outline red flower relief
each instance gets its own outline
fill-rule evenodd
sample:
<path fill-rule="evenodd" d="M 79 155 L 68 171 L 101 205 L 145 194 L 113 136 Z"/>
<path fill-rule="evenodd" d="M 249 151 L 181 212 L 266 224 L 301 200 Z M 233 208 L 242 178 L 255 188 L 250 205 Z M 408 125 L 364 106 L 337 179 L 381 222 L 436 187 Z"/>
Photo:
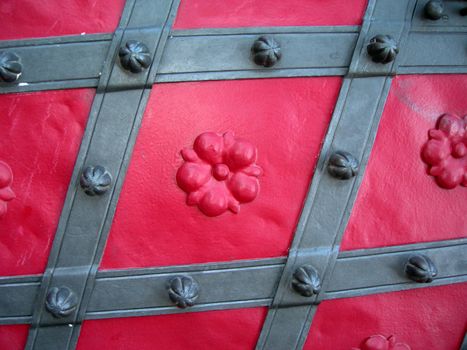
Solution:
<path fill-rule="evenodd" d="M 187 205 L 196 205 L 205 215 L 213 217 L 220 215 L 229 210 L 235 213 L 239 212 L 241 203 L 247 203 L 252 201 L 257 197 L 259 190 L 259 183 L 258 178 L 262 173 L 262 169 L 255 164 L 257 157 L 257 149 L 248 141 L 235 137 L 232 132 L 227 132 L 223 135 L 212 132 L 205 132 L 197 137 L 194 142 L 193 149 L 185 148 L 180 152 L 185 161 L 178 170 L 176 177 L 178 186 L 187 194 Z"/>
<path fill-rule="evenodd" d="M 467 187 L 467 116 L 461 117 L 451 114 L 444 114 L 439 118 L 436 128 L 430 129 L 428 134 L 429 138 L 422 150 L 422 157 L 425 163 L 429 165 L 429 174 L 434 176 L 439 186 L 448 189 L 452 189 L 459 185 Z"/>
<path fill-rule="evenodd" d="M 411 350 L 410 346 L 404 343 L 396 343 L 396 340 L 394 336 L 390 336 L 387 338 L 381 335 L 373 335 L 365 340 L 363 344 L 360 348 L 354 348 L 351 350 Z"/>
<path fill-rule="evenodd" d="M 11 186 L 13 179 L 13 174 L 11 169 L 7 163 L 0 161 L 0 218 L 6 214 L 7 210 L 7 202 L 8 202 L 15 198 L 15 194 L 11 188 Z"/>

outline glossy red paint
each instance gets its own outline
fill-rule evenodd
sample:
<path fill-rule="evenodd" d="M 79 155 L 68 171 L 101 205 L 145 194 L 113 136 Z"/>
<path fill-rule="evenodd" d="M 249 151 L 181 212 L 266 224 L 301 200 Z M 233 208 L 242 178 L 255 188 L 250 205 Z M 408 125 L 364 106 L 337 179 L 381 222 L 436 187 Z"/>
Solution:
<path fill-rule="evenodd" d="M 11 350 L 23 350 L 25 347 L 28 335 L 29 325 L 2 325 L 0 328 L 0 349 Z"/>
<path fill-rule="evenodd" d="M 7 212 L 7 203 L 12 200 L 16 197 L 11 187 L 13 180 L 13 174 L 10 166 L 6 163 L 0 160 L 0 220 Z"/>
<path fill-rule="evenodd" d="M 55 36 L 66 35 L 70 35 L 113 32 L 117 26 L 124 6 L 125 0 L 101 0 L 97 1 L 81 0 L 49 0 L 45 1 L 31 0 L 1 0 L 0 5 L 0 40 L 4 40 Z"/>
<path fill-rule="evenodd" d="M 467 113 L 467 101 L 464 96 L 467 89 L 467 79 L 461 75 L 420 75 L 418 76 L 399 76 L 394 79 L 382 117 L 377 136 L 349 223 L 343 238 L 341 249 L 346 250 L 423 242 L 467 237 L 467 223 L 465 216 L 467 205 L 467 188 L 459 186 L 450 190 L 439 187 L 433 177 L 428 174 L 428 168 L 422 158 L 422 150 L 426 142 L 429 130 L 434 128 L 440 115 L 450 113 L 462 116 Z"/>
<path fill-rule="evenodd" d="M 312 26 L 335 25 L 360 25 L 367 4 L 367 0 L 351 0 L 347 1 L 335 0 L 304 0 L 264 0 L 260 1 L 254 0 L 182 0 L 179 9 L 174 26 L 175 29 L 212 28 L 245 27 L 268 26 Z"/>
<path fill-rule="evenodd" d="M 381 335 L 373 335 L 364 341 L 360 348 L 354 348 L 351 350 L 411 350 L 410 346 L 404 343 L 397 342 L 395 337 L 393 336 L 386 337 Z"/>
<path fill-rule="evenodd" d="M 304 349 L 309 350 L 347 350 L 353 347 L 360 347 L 370 335 L 379 334 L 387 337 L 394 335 L 399 343 L 407 343 L 412 350 L 425 350 L 429 349 L 456 350 L 460 348 L 466 330 L 467 322 L 467 283 L 437 287 L 426 288 L 343 299 L 325 301 L 320 304 L 315 315 Z"/>
<path fill-rule="evenodd" d="M 252 308 L 246 309 L 215 311 L 156 316 L 84 321 L 77 348 L 79 350 L 101 349 L 124 350 L 130 349 L 147 350 L 159 349 L 182 350 L 191 349 L 189 350 L 221 349 L 226 350 L 251 349 L 255 347 L 258 338 L 267 312 L 267 308 Z"/>
<path fill-rule="evenodd" d="M 12 189 L 17 197 L 8 204 L 8 211 L 0 220 L 0 275 L 40 274 L 44 270 L 67 190 L 74 164 L 95 91 L 86 89 L 0 95 L 0 159 L 10 165 L 14 174 Z"/>
<path fill-rule="evenodd" d="M 223 134 L 207 132 L 198 136 L 195 140 L 193 149 L 185 148 L 180 152 L 185 161 L 177 172 L 177 185 L 187 193 L 187 205 L 196 205 L 206 216 L 218 216 L 229 210 L 236 214 L 240 211 L 240 203 L 247 203 L 252 201 L 257 197 L 259 190 L 259 182 L 256 178 L 262 174 L 262 169 L 255 164 L 257 157 L 257 149 L 249 142 L 235 137 L 231 131 Z"/>
<path fill-rule="evenodd" d="M 435 177 L 438 184 L 443 188 L 452 189 L 459 185 L 467 187 L 467 114 L 464 118 L 449 114 L 444 114 L 438 121 L 436 128 L 430 129 L 429 134 L 429 140 L 424 146 L 422 152 L 422 156 L 425 162 L 430 166 L 429 173 Z"/>
<path fill-rule="evenodd" d="M 120 198 L 102 262 L 101 269 L 198 263 L 281 256 L 286 255 L 301 209 L 341 84 L 341 78 L 289 78 L 284 79 L 221 81 L 189 83 L 156 84 L 149 100 Z M 186 205 L 186 195 L 176 184 L 176 173 L 183 161 L 180 155 L 180 149 L 191 146 L 198 135 L 207 131 L 222 132 L 229 129 L 258 148 L 258 161 L 264 172 L 260 178 L 261 190 L 254 202 L 243 205 L 240 214 L 227 212 L 217 217 L 208 217 L 198 210 Z"/>

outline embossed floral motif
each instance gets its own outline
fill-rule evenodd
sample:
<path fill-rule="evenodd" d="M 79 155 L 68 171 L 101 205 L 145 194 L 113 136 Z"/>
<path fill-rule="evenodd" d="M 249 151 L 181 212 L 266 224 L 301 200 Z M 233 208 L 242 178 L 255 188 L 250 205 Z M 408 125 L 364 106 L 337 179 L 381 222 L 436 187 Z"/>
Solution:
<path fill-rule="evenodd" d="M 178 170 L 176 177 L 178 186 L 187 193 L 187 204 L 197 206 L 206 215 L 211 217 L 220 215 L 229 210 L 237 214 L 240 209 L 240 204 L 251 202 L 257 197 L 259 190 L 259 183 L 258 178 L 262 173 L 262 169 L 255 164 L 257 157 L 257 149 L 248 141 L 235 137 L 232 132 L 227 132 L 223 135 L 212 132 L 205 132 L 197 137 L 192 148 L 185 148 L 180 152 L 185 161 Z"/>
<path fill-rule="evenodd" d="M 13 174 L 11 169 L 7 163 L 0 161 L 0 218 L 6 214 L 7 210 L 7 202 L 8 202 L 15 198 L 15 194 L 11 188 L 13 180 Z"/>
<path fill-rule="evenodd" d="M 390 336 L 387 338 L 381 335 L 373 335 L 365 340 L 360 348 L 352 348 L 352 350 L 411 350 L 410 346 L 404 343 L 396 342 L 395 336 Z"/>
<path fill-rule="evenodd" d="M 422 157 L 425 163 L 429 164 L 429 174 L 434 176 L 439 186 L 448 189 L 453 189 L 459 185 L 467 187 L 467 116 L 461 117 L 448 113 L 441 116 L 438 121 L 436 128 L 429 130 L 429 139 L 424 146 L 422 150 Z"/>

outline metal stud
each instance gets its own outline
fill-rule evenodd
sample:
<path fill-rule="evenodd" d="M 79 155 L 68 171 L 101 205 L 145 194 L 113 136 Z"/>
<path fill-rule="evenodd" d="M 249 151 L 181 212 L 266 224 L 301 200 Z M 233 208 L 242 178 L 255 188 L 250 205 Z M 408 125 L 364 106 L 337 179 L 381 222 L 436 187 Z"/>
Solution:
<path fill-rule="evenodd" d="M 327 167 L 329 174 L 338 179 L 347 180 L 357 175 L 359 168 L 359 163 L 357 159 L 351 154 L 347 152 L 343 151 L 335 151 L 331 156 Z"/>
<path fill-rule="evenodd" d="M 193 306 L 195 301 L 199 295 L 199 285 L 192 277 L 188 276 L 178 276 L 171 279 L 168 284 L 167 290 L 171 301 L 175 303 L 177 307 L 182 308 Z"/>
<path fill-rule="evenodd" d="M 88 166 L 83 171 L 80 179 L 80 183 L 81 187 L 87 195 L 91 196 L 100 195 L 104 194 L 110 188 L 112 180 L 112 176 L 104 167 L 100 166 Z"/>
<path fill-rule="evenodd" d="M 301 295 L 305 297 L 310 297 L 319 293 L 321 289 L 321 283 L 319 275 L 316 269 L 311 265 L 304 265 L 298 268 L 297 268 L 293 275 L 292 286 L 295 291 Z"/>
<path fill-rule="evenodd" d="M 424 8 L 424 14 L 426 18 L 433 20 L 438 20 L 443 16 L 444 6 L 442 2 L 443 1 L 433 0 L 426 3 L 426 4 Z"/>
<path fill-rule="evenodd" d="M 123 67 L 133 73 L 139 73 L 146 69 L 150 66 L 151 62 L 151 57 L 150 52 L 148 48 L 144 43 L 134 40 L 129 40 L 120 48 L 119 53 L 120 61 Z"/>
<path fill-rule="evenodd" d="M 417 254 L 409 257 L 405 265 L 405 272 L 408 277 L 412 280 L 419 283 L 429 283 L 433 281 L 434 277 L 436 277 L 438 273 L 437 269 L 433 262 L 426 256 L 421 254 Z"/>
<path fill-rule="evenodd" d="M 370 56 L 374 62 L 379 63 L 386 64 L 393 61 L 398 53 L 399 53 L 399 49 L 395 40 L 391 36 L 387 35 L 377 35 L 371 39 L 367 47 L 367 51 Z"/>
<path fill-rule="evenodd" d="M 59 318 L 65 317 L 70 315 L 77 309 L 78 300 L 76 295 L 70 288 L 63 286 L 61 287 L 55 287 L 50 289 L 47 295 L 45 304 L 47 311 L 51 313 L 54 317 Z"/>
<path fill-rule="evenodd" d="M 15 81 L 19 79 L 22 73 L 22 68 L 21 60 L 19 56 L 12 52 L 0 52 L 0 80 L 10 83 Z"/>
<path fill-rule="evenodd" d="M 266 67 L 272 67 L 280 60 L 282 55 L 280 46 L 272 37 L 268 36 L 260 36 L 254 43 L 251 49 L 252 54 L 254 62 L 258 65 Z"/>

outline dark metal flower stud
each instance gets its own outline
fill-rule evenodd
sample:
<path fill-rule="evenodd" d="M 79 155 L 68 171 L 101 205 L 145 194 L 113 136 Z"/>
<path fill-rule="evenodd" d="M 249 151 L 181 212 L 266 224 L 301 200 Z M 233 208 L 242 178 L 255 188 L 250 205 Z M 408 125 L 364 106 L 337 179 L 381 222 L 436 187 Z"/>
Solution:
<path fill-rule="evenodd" d="M 421 283 L 429 283 L 433 281 L 434 277 L 436 277 L 438 273 L 437 269 L 433 262 L 427 256 L 420 254 L 410 256 L 406 263 L 405 268 L 405 272 L 410 279 L 416 282 Z"/>
<path fill-rule="evenodd" d="M 338 179 L 345 180 L 349 179 L 353 177 L 358 173 L 359 167 L 359 163 L 357 159 L 351 154 L 347 152 L 343 151 L 335 151 L 331 156 L 329 160 L 328 166 L 328 170 L 329 174 Z"/>
<path fill-rule="evenodd" d="M 67 287 L 52 287 L 49 291 L 46 298 L 46 304 L 45 304 L 47 311 L 51 313 L 54 317 L 59 318 L 68 316 L 76 310 L 78 302 L 77 296 L 72 290 Z"/>
<path fill-rule="evenodd" d="M 277 63 L 281 58 L 282 55 L 280 46 L 272 37 L 266 36 L 260 36 L 254 43 L 251 49 L 253 57 L 254 62 L 258 65 L 266 67 L 271 67 Z"/>
<path fill-rule="evenodd" d="M 442 1 L 437 0 L 434 0 L 427 2 L 425 6 L 424 7 L 424 14 L 426 18 L 433 20 L 438 20 L 443 16 L 444 6 Z"/>
<path fill-rule="evenodd" d="M 22 73 L 22 67 L 21 60 L 19 56 L 12 52 L 0 52 L 0 80 L 7 82 L 13 82 L 19 79 Z"/>
<path fill-rule="evenodd" d="M 391 36 L 387 35 L 377 35 L 371 39 L 367 47 L 367 52 L 371 57 L 373 61 L 379 63 L 386 64 L 393 61 L 398 53 L 399 53 L 399 49 L 395 40 Z"/>
<path fill-rule="evenodd" d="M 304 265 L 298 268 L 297 268 L 293 275 L 292 286 L 296 292 L 305 297 L 310 297 L 319 293 L 321 289 L 321 283 L 319 275 L 315 268 L 311 265 Z"/>
<path fill-rule="evenodd" d="M 111 174 L 102 166 L 88 166 L 83 171 L 80 179 L 80 183 L 81 187 L 87 195 L 91 196 L 100 195 L 104 194 L 111 186 L 112 178 Z"/>
<path fill-rule="evenodd" d="M 188 276 L 177 276 L 170 280 L 168 286 L 168 293 L 171 300 L 173 302 L 180 308 L 185 308 L 189 306 L 193 306 L 195 301 L 199 295 L 199 286 L 197 282 L 192 278 Z"/>
<path fill-rule="evenodd" d="M 119 53 L 120 61 L 123 67 L 133 73 L 138 73 L 149 67 L 151 63 L 151 57 L 150 52 L 148 48 L 145 44 L 138 41 L 132 40 L 128 40 L 125 45 L 120 48 Z"/>

